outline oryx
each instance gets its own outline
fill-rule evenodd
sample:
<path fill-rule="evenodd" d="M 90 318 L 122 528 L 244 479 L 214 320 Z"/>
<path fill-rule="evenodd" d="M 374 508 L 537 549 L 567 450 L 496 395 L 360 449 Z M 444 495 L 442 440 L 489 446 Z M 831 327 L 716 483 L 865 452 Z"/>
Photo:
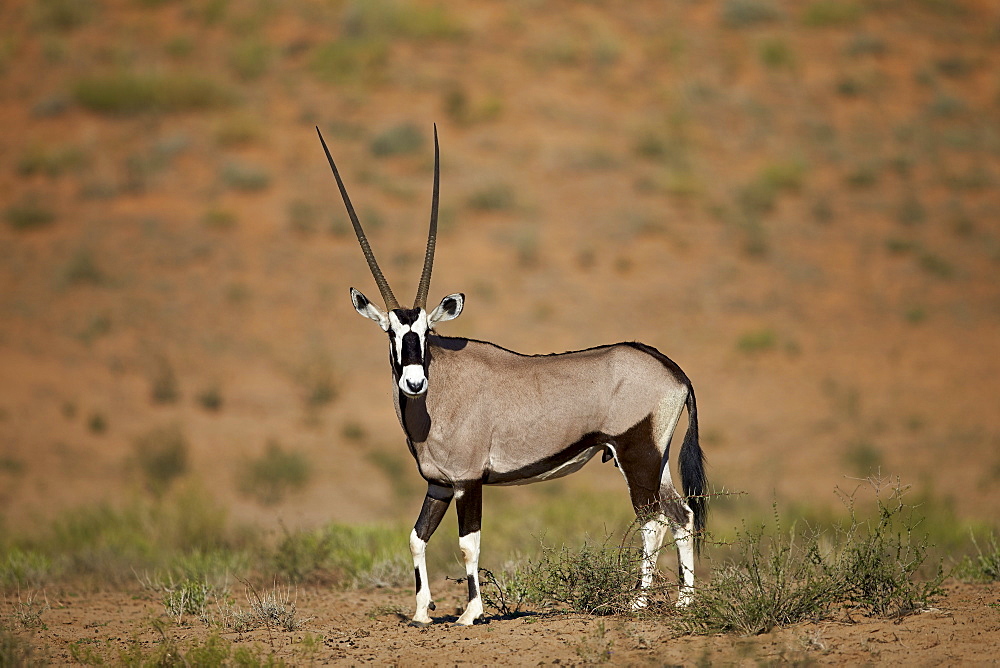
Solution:
<path fill-rule="evenodd" d="M 467 575 L 469 603 L 456 623 L 469 626 L 484 613 L 478 578 L 483 485 L 522 484 L 561 477 L 579 469 L 599 451 L 614 459 L 626 479 L 636 516 L 652 517 L 641 526 L 643 553 L 639 586 L 644 590 L 652 581 L 657 556 L 668 527 L 676 541 L 681 579 L 678 606 L 690 602 L 694 581 L 694 555 L 706 518 L 706 479 L 703 453 L 699 445 L 696 403 L 691 382 L 678 365 L 650 346 L 639 343 L 621 343 L 559 354 L 526 356 L 483 341 L 437 335 L 435 325 L 459 317 L 464 305 L 464 293 L 449 294 L 429 312 L 426 307 L 436 241 L 440 173 L 438 135 L 435 125 L 433 193 L 425 261 L 412 309 L 400 305 L 380 270 L 325 141 L 318 133 L 364 255 L 387 308 L 383 311 L 352 286 L 350 293 L 354 308 L 388 334 L 395 409 L 418 469 L 429 486 L 409 541 L 416 581 L 416 609 L 410 624 L 421 626 L 431 622 L 432 603 L 425 561 L 425 546 L 454 498 L 457 505 L 459 540 Z M 688 426 L 678 458 L 684 497 L 674 488 L 668 463 L 669 443 L 683 408 L 688 409 Z"/>

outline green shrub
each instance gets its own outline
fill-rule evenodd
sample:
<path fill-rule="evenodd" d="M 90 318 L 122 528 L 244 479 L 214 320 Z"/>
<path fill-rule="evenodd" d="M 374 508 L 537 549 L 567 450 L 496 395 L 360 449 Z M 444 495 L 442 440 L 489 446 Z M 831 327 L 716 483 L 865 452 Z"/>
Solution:
<path fill-rule="evenodd" d="M 721 19 L 723 24 L 729 27 L 738 28 L 775 22 L 783 18 L 783 13 L 772 0 L 726 0 L 721 6 Z"/>
<path fill-rule="evenodd" d="M 256 38 L 249 38 L 241 41 L 232 48 L 229 54 L 229 66 L 243 81 L 251 81 L 259 78 L 267 71 L 272 57 L 271 48 L 268 44 Z"/>
<path fill-rule="evenodd" d="M 795 63 L 795 57 L 793 51 L 785 40 L 778 38 L 768 38 L 761 41 L 758 46 L 758 52 L 761 62 L 766 66 L 772 69 L 784 69 L 791 68 Z"/>
<path fill-rule="evenodd" d="M 579 549 L 564 547 L 558 549 L 544 548 L 539 556 L 529 561 L 526 580 L 528 596 L 537 601 L 563 604 L 573 611 L 588 614 L 622 614 L 631 612 L 640 594 L 635 585 L 640 576 L 641 552 L 637 549 L 607 543 L 597 546 L 585 541 Z"/>
<path fill-rule="evenodd" d="M 904 502 L 905 489 L 897 483 L 885 494 L 881 488 L 882 481 L 870 479 L 876 495 L 876 513 L 874 517 L 861 518 L 856 507 L 854 495 L 844 497 L 850 519 L 847 528 L 837 533 L 835 540 L 835 558 L 829 561 L 841 590 L 841 601 L 868 616 L 898 618 L 927 607 L 941 592 L 940 586 L 945 576 L 940 561 L 927 581 L 916 577 L 928 558 L 929 540 L 927 534 L 918 534 L 917 529 L 924 519 L 916 513 L 916 507 Z"/>
<path fill-rule="evenodd" d="M 163 494 L 173 481 L 187 472 L 188 466 L 188 442 L 177 424 L 153 429 L 139 437 L 132 443 L 135 457 L 148 489 L 156 495 Z"/>
<path fill-rule="evenodd" d="M 737 341 L 736 348 L 741 352 L 751 354 L 771 350 L 777 347 L 777 335 L 772 329 L 766 328 L 744 333 Z"/>
<path fill-rule="evenodd" d="M 407 544 L 408 529 L 402 526 L 391 527 L 373 526 L 351 526 L 332 524 L 322 528 L 309 531 L 286 532 L 272 554 L 273 569 L 281 576 L 292 582 L 330 582 L 346 587 L 372 584 L 370 575 L 375 571 L 385 571 L 385 564 L 397 563 L 402 566 L 395 569 L 396 579 L 387 585 L 400 586 L 411 581 L 412 571 Z"/>
<path fill-rule="evenodd" d="M 391 0 L 353 0 L 344 10 L 343 29 L 345 34 L 353 37 L 366 36 L 376 36 L 399 39 L 428 40 L 455 39 L 465 33 L 460 23 L 443 5 L 423 6 L 416 4 Z"/>
<path fill-rule="evenodd" d="M 10 204 L 5 211 L 4 216 L 10 227 L 17 231 L 28 231 L 43 228 L 51 225 L 57 219 L 54 211 L 46 205 L 41 203 L 36 196 L 25 197 L 19 204 Z"/>
<path fill-rule="evenodd" d="M 259 119 L 249 115 L 240 113 L 229 115 L 217 124 L 215 132 L 215 137 L 220 146 L 230 148 L 248 146 L 260 141 L 264 134 Z"/>
<path fill-rule="evenodd" d="M 776 518 L 773 533 L 765 535 L 764 527 L 744 528 L 736 537 L 732 559 L 713 572 L 711 581 L 696 588 L 693 604 L 682 609 L 676 623 L 684 632 L 697 634 L 728 633 L 751 635 L 770 632 L 773 628 L 824 617 L 839 597 L 839 588 L 834 577 L 818 566 L 822 561 L 818 532 L 808 530 L 798 535 L 794 531 L 784 534 Z"/>
<path fill-rule="evenodd" d="M 300 618 L 297 613 L 296 604 L 292 597 L 290 588 L 283 589 L 277 586 L 262 595 L 249 581 L 243 580 L 246 590 L 246 598 L 251 608 L 245 611 L 231 604 L 226 612 L 224 622 L 225 626 L 240 634 L 262 627 L 269 628 L 273 627 L 283 631 L 290 632 L 301 630 L 302 626 L 313 618 Z"/>
<path fill-rule="evenodd" d="M 803 14 L 802 20 L 805 25 L 811 27 L 842 27 L 856 24 L 862 16 L 862 8 L 859 4 L 845 0 L 816 0 L 807 6 Z"/>
<path fill-rule="evenodd" d="M 501 183 L 491 185 L 487 186 L 473 193 L 468 199 L 468 205 L 473 209 L 480 211 L 500 211 L 512 209 L 515 206 L 516 198 L 513 188 L 507 184 Z"/>
<path fill-rule="evenodd" d="M 206 582 L 193 579 L 186 579 L 177 584 L 171 582 L 162 586 L 162 601 L 165 611 L 178 624 L 182 624 L 185 616 L 193 616 L 200 619 L 204 619 L 208 616 L 209 605 L 214 595 L 212 588 Z"/>
<path fill-rule="evenodd" d="M 39 0 L 29 5 L 33 21 L 41 27 L 62 30 L 72 30 L 90 21 L 98 11 L 99 5 L 96 0 Z"/>
<path fill-rule="evenodd" d="M 841 495 L 849 514 L 846 521 L 825 529 L 810 526 L 783 531 L 775 508 L 774 530 L 768 533 L 761 527 L 740 530 L 729 549 L 732 556 L 714 572 L 711 581 L 696 588 L 693 604 L 678 611 L 673 623 L 683 632 L 703 634 L 732 632 L 744 634 L 765 633 L 776 627 L 825 617 L 843 608 L 873 617 L 896 618 L 910 614 L 930 605 L 940 593 L 944 574 L 940 561 L 931 564 L 928 578 L 919 577 L 928 566 L 929 537 L 916 532 L 921 520 L 914 506 L 902 500 L 907 490 L 897 482 L 886 489 L 886 481 L 871 477 L 867 483 L 875 498 L 874 516 L 863 517 L 857 507 L 856 492 Z"/>
<path fill-rule="evenodd" d="M 62 280 L 64 284 L 69 286 L 86 285 L 100 285 L 104 283 L 106 278 L 103 272 L 98 266 L 93 254 L 88 248 L 83 247 L 78 249 L 72 256 L 63 270 Z"/>
<path fill-rule="evenodd" d="M 115 115 L 129 115 L 152 112 L 176 112 L 205 110 L 230 104 L 233 100 L 232 94 L 215 81 L 202 75 L 174 73 L 164 74 L 124 73 L 91 76 L 80 80 L 74 85 L 74 96 L 81 105 L 94 112 Z"/>
<path fill-rule="evenodd" d="M 203 389 L 197 396 L 197 401 L 199 405 L 207 411 L 217 412 L 222 409 L 223 399 L 221 391 L 217 385 L 212 385 Z"/>
<path fill-rule="evenodd" d="M 264 505 L 272 505 L 280 502 L 290 492 L 302 489 L 308 482 L 310 471 L 308 460 L 301 452 L 287 451 L 275 440 L 269 440 L 265 451 L 260 457 L 244 462 L 238 481 L 239 490 L 244 494 L 253 498 Z"/>
<path fill-rule="evenodd" d="M 387 41 L 380 38 L 342 38 L 329 43 L 317 49 L 312 60 L 312 69 L 317 76 L 332 83 L 342 84 L 371 81 L 380 77 L 388 59 L 389 50 Z"/>
<path fill-rule="evenodd" d="M 372 154 L 378 157 L 384 157 L 416 153 L 424 146 L 424 136 L 420 129 L 411 123 L 404 123 L 388 129 L 377 136 L 371 143 L 370 147 Z"/>
<path fill-rule="evenodd" d="M 35 145 L 31 147 L 20 156 L 16 169 L 19 175 L 27 177 L 39 175 L 55 178 L 69 171 L 78 171 L 89 162 L 88 158 L 82 150 L 76 147 L 65 147 L 47 148 Z"/>
<path fill-rule="evenodd" d="M 222 168 L 220 176 L 223 183 L 227 188 L 248 193 L 258 192 L 267 189 L 271 183 L 270 173 L 263 167 L 237 162 L 229 162 Z"/>
<path fill-rule="evenodd" d="M 176 374 L 169 360 L 164 355 L 160 355 L 154 360 L 151 379 L 150 398 L 154 404 L 165 404 L 174 403 L 179 399 L 180 391 Z"/>
<path fill-rule="evenodd" d="M 1000 543 L 996 534 L 991 531 L 988 541 L 988 547 L 984 550 L 979 544 L 974 533 L 970 536 L 977 553 L 974 557 L 968 556 L 963 559 L 954 570 L 954 575 L 963 581 L 982 582 L 993 582 L 1000 581 Z"/>
<path fill-rule="evenodd" d="M 214 207 L 206 211 L 202 218 L 203 224 L 210 229 L 219 230 L 229 230 L 236 226 L 237 220 L 237 216 L 232 210 Z"/>
<path fill-rule="evenodd" d="M 844 456 L 844 460 L 852 469 L 853 473 L 863 478 L 877 473 L 883 462 L 882 450 L 873 443 L 867 440 L 861 439 L 850 445 Z"/>

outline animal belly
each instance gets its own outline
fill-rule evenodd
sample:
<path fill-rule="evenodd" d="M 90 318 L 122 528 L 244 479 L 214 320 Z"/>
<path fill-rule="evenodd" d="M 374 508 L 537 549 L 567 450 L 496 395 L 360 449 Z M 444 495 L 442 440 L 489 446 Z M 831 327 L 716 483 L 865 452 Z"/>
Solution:
<path fill-rule="evenodd" d="M 510 474 L 494 474 L 487 477 L 487 484 L 504 486 L 528 484 L 563 477 L 579 470 L 596 454 L 603 449 L 604 445 L 597 445 L 585 449 L 569 459 L 556 463 L 550 468 L 528 472 L 524 477 Z M 496 478 L 495 482 L 490 478 Z"/>

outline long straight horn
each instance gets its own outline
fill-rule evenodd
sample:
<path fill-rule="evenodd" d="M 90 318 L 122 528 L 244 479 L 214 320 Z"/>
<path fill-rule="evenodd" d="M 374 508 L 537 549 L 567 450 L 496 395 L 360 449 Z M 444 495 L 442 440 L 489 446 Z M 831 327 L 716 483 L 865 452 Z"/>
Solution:
<path fill-rule="evenodd" d="M 373 252 L 365 235 L 340 175 L 325 141 L 317 125 L 317 133 L 336 180 L 353 226 L 362 250 L 388 310 L 399 309 L 399 304 L 392 292 L 387 280 L 382 273 L 377 263 Z"/>
<path fill-rule="evenodd" d="M 440 170 L 438 137 L 436 124 L 434 124 L 434 145 L 435 153 L 434 176 L 431 213 L 427 244 L 423 269 L 414 303 L 414 308 L 425 308 L 429 289 L 436 243 L 439 197 Z"/>

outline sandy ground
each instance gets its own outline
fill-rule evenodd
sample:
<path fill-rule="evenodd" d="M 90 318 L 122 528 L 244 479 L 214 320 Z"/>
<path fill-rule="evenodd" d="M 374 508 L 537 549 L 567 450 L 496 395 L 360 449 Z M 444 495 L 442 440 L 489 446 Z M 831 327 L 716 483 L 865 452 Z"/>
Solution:
<path fill-rule="evenodd" d="M 302 628 L 294 632 L 263 628 L 243 634 L 221 632 L 222 638 L 296 665 L 581 665 L 599 663 L 619 665 L 755 665 L 777 663 L 848 665 L 978 665 L 995 663 L 1000 655 L 1000 585 L 947 585 L 944 595 L 933 608 L 897 620 L 837 619 L 804 623 L 753 637 L 724 636 L 678 637 L 662 620 L 618 617 L 606 618 L 554 612 L 531 612 L 513 619 L 489 618 L 471 628 L 453 626 L 462 586 L 440 581 L 435 588 L 442 593 L 432 627 L 410 628 L 402 611 L 411 604 L 410 592 L 395 590 L 340 592 L 304 587 L 292 593 Z M 57 664 L 73 663 L 70 645 L 90 650 L 112 660 L 137 645 L 149 655 L 168 638 L 182 650 L 205 642 L 213 628 L 198 620 L 178 625 L 165 619 L 162 605 L 148 595 L 123 593 L 49 595 L 49 609 L 42 612 L 43 627 L 19 632 L 35 648 L 33 656 Z M 8 597 L 3 612 L 12 613 L 18 602 Z"/>

